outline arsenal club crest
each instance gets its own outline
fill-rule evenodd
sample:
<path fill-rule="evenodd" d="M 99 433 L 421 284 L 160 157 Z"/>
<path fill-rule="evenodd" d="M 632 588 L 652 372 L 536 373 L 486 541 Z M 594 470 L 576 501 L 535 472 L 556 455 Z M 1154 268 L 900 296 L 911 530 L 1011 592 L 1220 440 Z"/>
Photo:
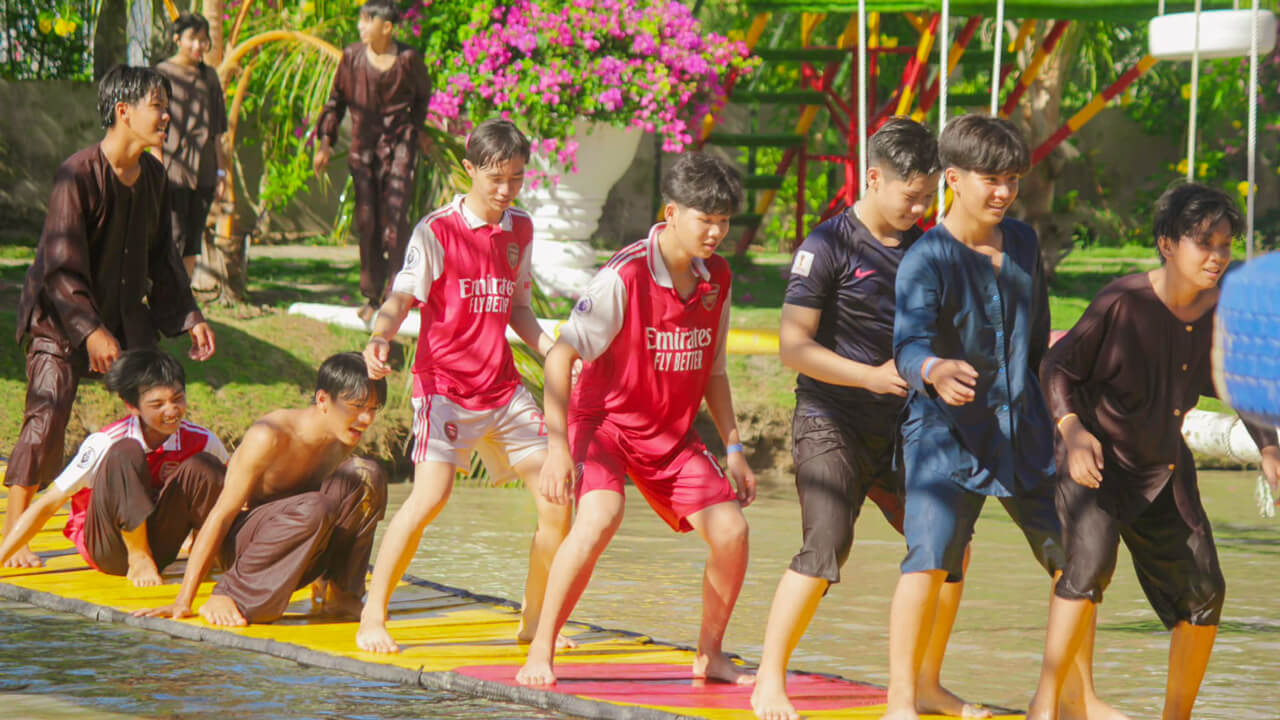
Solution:
<path fill-rule="evenodd" d="M 701 298 L 702 307 L 709 311 L 714 307 L 720 293 L 720 285 L 716 283 L 710 283 L 707 290 L 703 294 Z"/>
<path fill-rule="evenodd" d="M 411 244 L 407 250 L 404 262 L 404 269 L 409 270 L 416 270 L 423 260 L 423 256 L 419 248 Z"/>
<path fill-rule="evenodd" d="M 512 242 L 507 245 L 507 257 L 510 267 L 514 269 L 518 266 L 520 258 L 520 249 L 517 243 Z"/>
<path fill-rule="evenodd" d="M 445 434 L 449 441 L 456 441 L 458 434 L 458 429 L 455 423 L 451 422 L 447 422 L 444 427 Z"/>

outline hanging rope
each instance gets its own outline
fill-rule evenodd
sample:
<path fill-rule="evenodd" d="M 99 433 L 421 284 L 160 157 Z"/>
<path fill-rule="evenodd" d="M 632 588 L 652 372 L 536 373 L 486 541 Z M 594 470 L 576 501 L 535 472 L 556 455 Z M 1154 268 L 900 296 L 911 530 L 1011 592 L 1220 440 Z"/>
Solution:
<path fill-rule="evenodd" d="M 997 116 L 999 105 L 999 93 L 1002 79 L 1001 68 L 1003 45 L 1004 17 L 1005 5 L 1004 0 L 997 0 L 995 24 L 995 34 L 993 48 L 993 59 L 990 110 L 990 116 Z"/>
<path fill-rule="evenodd" d="M 867 89 L 868 75 L 867 48 L 867 13 L 865 0 L 858 0 L 858 136 L 857 140 L 858 152 L 858 197 L 861 198 L 865 187 L 868 161 L 867 139 L 868 135 L 868 93 Z"/>
<path fill-rule="evenodd" d="M 939 52 L 940 57 L 939 68 L 939 117 L 938 124 L 939 138 L 947 122 L 948 76 L 948 63 L 944 55 L 950 47 L 950 0 L 942 0 L 941 5 L 940 35 Z M 945 193 L 946 185 L 945 172 L 940 176 L 936 200 L 936 222 L 941 223 L 943 218 L 945 207 Z"/>
<path fill-rule="evenodd" d="M 1196 168 L 1196 147 L 1199 67 L 1200 53 L 1200 28 L 1202 8 L 1202 0 L 1195 0 L 1194 17 L 1194 35 L 1191 73 L 1189 123 L 1187 146 L 1187 162 L 1186 177 L 1187 181 L 1194 181 Z"/>
<path fill-rule="evenodd" d="M 1247 157 L 1246 233 L 1246 259 L 1252 259 L 1254 248 L 1255 199 L 1256 177 L 1258 81 L 1258 64 L 1260 24 L 1258 0 L 1253 0 L 1252 6 L 1248 104 Z"/>

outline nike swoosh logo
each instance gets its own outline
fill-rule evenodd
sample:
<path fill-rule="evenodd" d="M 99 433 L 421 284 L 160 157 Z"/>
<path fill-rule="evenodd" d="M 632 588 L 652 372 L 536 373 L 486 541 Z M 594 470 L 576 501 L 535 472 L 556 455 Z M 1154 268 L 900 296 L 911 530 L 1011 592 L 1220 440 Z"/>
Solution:
<path fill-rule="evenodd" d="M 855 279 L 862 279 L 875 273 L 875 269 L 868 270 L 864 270 L 860 268 L 854 268 Z"/>

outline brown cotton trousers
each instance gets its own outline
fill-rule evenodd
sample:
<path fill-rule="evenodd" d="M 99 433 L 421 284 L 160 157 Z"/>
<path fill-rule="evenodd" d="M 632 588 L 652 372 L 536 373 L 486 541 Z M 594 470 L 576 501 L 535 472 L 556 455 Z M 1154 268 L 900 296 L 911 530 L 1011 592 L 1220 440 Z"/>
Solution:
<path fill-rule="evenodd" d="M 88 372 L 87 354 L 83 346 L 73 350 L 65 343 L 50 338 L 38 337 L 33 339 L 26 355 L 26 370 L 28 381 L 23 421 L 11 455 L 4 481 L 5 486 L 44 488 L 51 482 L 62 468 L 66 431 L 79 382 Z"/>
<path fill-rule="evenodd" d="M 380 136 L 373 146 L 353 150 L 348 159 L 355 197 L 354 222 L 359 239 L 361 293 L 375 308 L 383 301 L 396 274 L 401 270 L 412 229 L 406 213 L 414 190 L 417 148 L 412 138 Z"/>
<path fill-rule="evenodd" d="M 350 596 L 362 597 L 377 524 L 386 511 L 386 475 L 376 463 L 362 458 L 351 458 L 341 465 L 314 490 L 268 501 L 238 514 L 221 548 L 222 567 L 227 568 L 212 593 L 230 597 L 249 623 L 271 622 L 283 616 L 294 591 L 322 578 Z"/>
<path fill-rule="evenodd" d="M 206 452 L 192 456 L 172 470 L 158 493 L 154 490 L 145 452 L 137 441 L 116 442 L 107 452 L 94 478 L 85 528 L 85 544 L 94 565 L 104 573 L 123 576 L 128 573 L 128 554 L 121 531 L 134 531 L 145 522 L 147 538 L 156 567 L 161 570 L 174 561 L 187 535 L 201 527 L 221 491 L 225 468 L 218 459 Z"/>

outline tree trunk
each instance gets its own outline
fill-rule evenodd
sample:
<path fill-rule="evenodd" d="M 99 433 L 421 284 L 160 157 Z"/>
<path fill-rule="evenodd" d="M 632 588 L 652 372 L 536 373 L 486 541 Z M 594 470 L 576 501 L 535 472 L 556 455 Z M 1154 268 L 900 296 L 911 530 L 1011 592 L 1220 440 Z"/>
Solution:
<path fill-rule="evenodd" d="M 127 49 L 127 36 L 126 31 L 128 20 L 126 0 L 103 0 L 96 25 L 96 30 L 92 40 L 93 46 L 94 78 L 99 81 L 114 65 L 125 62 Z"/>
<path fill-rule="evenodd" d="M 1019 195 L 1022 218 L 1034 227 L 1039 237 L 1045 272 L 1051 276 L 1056 265 L 1073 249 L 1073 218 L 1054 214 L 1054 201 L 1056 179 L 1075 150 L 1069 143 L 1064 142 L 1022 179 Z M 1045 62 L 1039 75 L 1029 87 L 1011 118 L 1023 127 L 1032 150 L 1062 126 L 1061 107 L 1062 96 L 1081 44 L 1081 36 L 1078 25 L 1072 25 L 1062 37 L 1056 50 Z M 1050 24 L 1044 23 L 1034 43 L 1028 43 L 1021 66 L 1025 68 L 1031 54 L 1039 45 Z"/>

